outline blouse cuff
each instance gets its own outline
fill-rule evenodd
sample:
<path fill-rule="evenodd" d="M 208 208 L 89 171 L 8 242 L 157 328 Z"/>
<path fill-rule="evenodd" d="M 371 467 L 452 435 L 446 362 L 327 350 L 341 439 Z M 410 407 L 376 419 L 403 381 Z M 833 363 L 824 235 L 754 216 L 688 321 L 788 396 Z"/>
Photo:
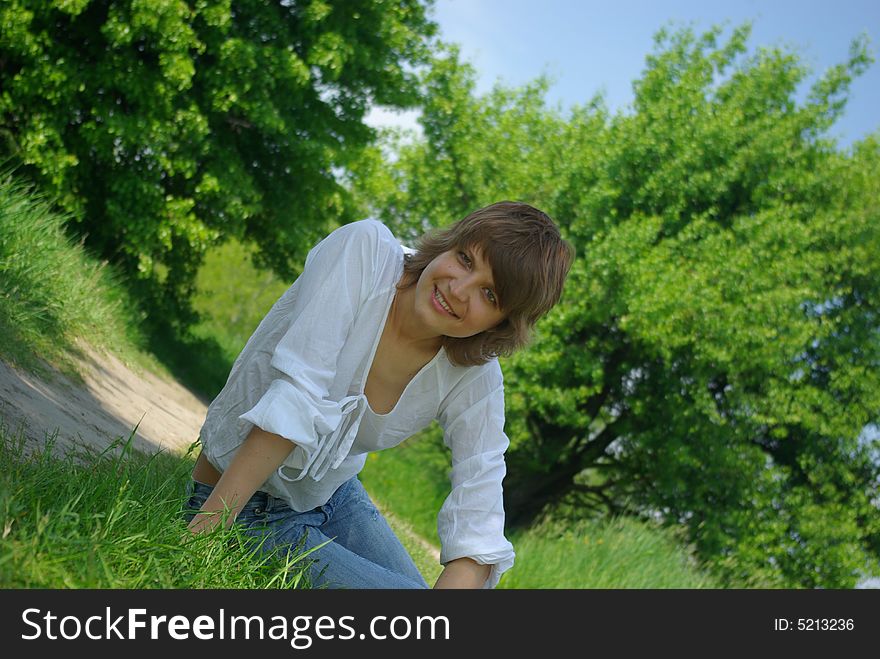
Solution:
<path fill-rule="evenodd" d="M 272 382 L 269 388 L 253 408 L 239 417 L 268 432 L 279 435 L 295 443 L 297 447 L 278 469 L 279 476 L 288 481 L 298 481 L 308 475 L 314 480 L 321 480 L 330 468 L 337 468 L 348 454 L 357 432 L 364 408 L 360 403 L 360 396 L 345 397 L 339 402 L 313 398 L 289 382 L 280 379 Z M 285 470 L 299 471 L 295 476 L 288 475 Z"/>

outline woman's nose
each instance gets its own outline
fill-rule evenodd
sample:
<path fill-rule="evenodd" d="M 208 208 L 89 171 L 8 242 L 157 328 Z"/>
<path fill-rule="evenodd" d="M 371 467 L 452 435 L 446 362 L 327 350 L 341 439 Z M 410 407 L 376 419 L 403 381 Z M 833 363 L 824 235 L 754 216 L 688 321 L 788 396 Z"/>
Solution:
<path fill-rule="evenodd" d="M 467 294 L 467 283 L 465 278 L 458 278 L 451 281 L 449 289 L 451 295 L 460 301 L 465 301 Z"/>

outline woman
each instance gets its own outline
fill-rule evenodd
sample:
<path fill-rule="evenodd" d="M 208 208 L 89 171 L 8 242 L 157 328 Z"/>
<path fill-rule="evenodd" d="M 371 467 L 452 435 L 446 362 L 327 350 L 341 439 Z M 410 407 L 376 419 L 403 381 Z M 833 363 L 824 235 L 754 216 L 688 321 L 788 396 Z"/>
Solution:
<path fill-rule="evenodd" d="M 524 346 L 531 328 L 558 300 L 574 253 L 546 214 L 524 203 L 500 202 L 474 212 L 447 229 L 422 238 L 416 251 L 404 249 L 385 226 L 374 220 L 357 221 L 334 231 L 310 251 L 302 274 L 266 315 L 234 364 L 225 387 L 209 407 L 201 434 L 202 450 L 193 472 L 190 531 L 198 533 L 235 519 L 256 535 L 264 534 L 264 550 L 298 545 L 309 549 L 333 539 L 310 555 L 313 583 L 333 588 L 426 588 L 427 584 L 356 478 L 369 452 L 394 446 L 437 419 L 452 454 L 451 491 L 438 516 L 443 571 L 434 587 L 493 587 L 512 564 L 515 552 L 503 533 L 502 481 L 505 471 L 503 378 L 496 358 Z"/>

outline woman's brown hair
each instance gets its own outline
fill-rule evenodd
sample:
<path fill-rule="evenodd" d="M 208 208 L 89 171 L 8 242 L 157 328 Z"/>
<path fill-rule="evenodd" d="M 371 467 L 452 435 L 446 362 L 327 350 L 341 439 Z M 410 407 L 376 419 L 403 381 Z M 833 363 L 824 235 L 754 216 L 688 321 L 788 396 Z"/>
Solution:
<path fill-rule="evenodd" d="M 562 238 L 558 228 L 547 214 L 529 205 L 518 202 L 502 201 L 475 211 L 449 227 L 426 234 L 417 241 L 415 254 L 408 256 L 404 265 L 404 275 L 398 288 L 404 289 L 415 284 L 425 268 L 433 259 L 447 251 L 478 247 L 491 268 L 499 305 L 507 317 L 498 326 L 471 337 L 463 338 L 445 337 L 443 344 L 452 363 L 465 366 L 482 364 L 496 357 L 511 354 L 527 344 L 534 324 L 559 301 L 574 255 L 573 247 Z"/>

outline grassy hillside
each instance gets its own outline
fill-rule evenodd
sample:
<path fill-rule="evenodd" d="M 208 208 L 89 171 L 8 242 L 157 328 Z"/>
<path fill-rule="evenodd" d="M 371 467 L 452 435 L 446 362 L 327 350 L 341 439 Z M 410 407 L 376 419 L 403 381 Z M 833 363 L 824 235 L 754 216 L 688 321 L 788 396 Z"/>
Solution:
<path fill-rule="evenodd" d="M 9 175 L 0 173 L 0 358 L 29 369 L 39 369 L 41 360 L 51 362 L 71 373 L 70 354 L 76 351 L 75 341 L 86 336 L 92 345 L 109 348 L 123 356 L 158 369 L 158 364 L 140 353 L 138 347 L 146 342 L 140 331 L 140 319 L 111 267 L 91 257 L 83 248 L 68 237 L 63 228 L 67 218 L 52 210 L 49 201 Z"/>

